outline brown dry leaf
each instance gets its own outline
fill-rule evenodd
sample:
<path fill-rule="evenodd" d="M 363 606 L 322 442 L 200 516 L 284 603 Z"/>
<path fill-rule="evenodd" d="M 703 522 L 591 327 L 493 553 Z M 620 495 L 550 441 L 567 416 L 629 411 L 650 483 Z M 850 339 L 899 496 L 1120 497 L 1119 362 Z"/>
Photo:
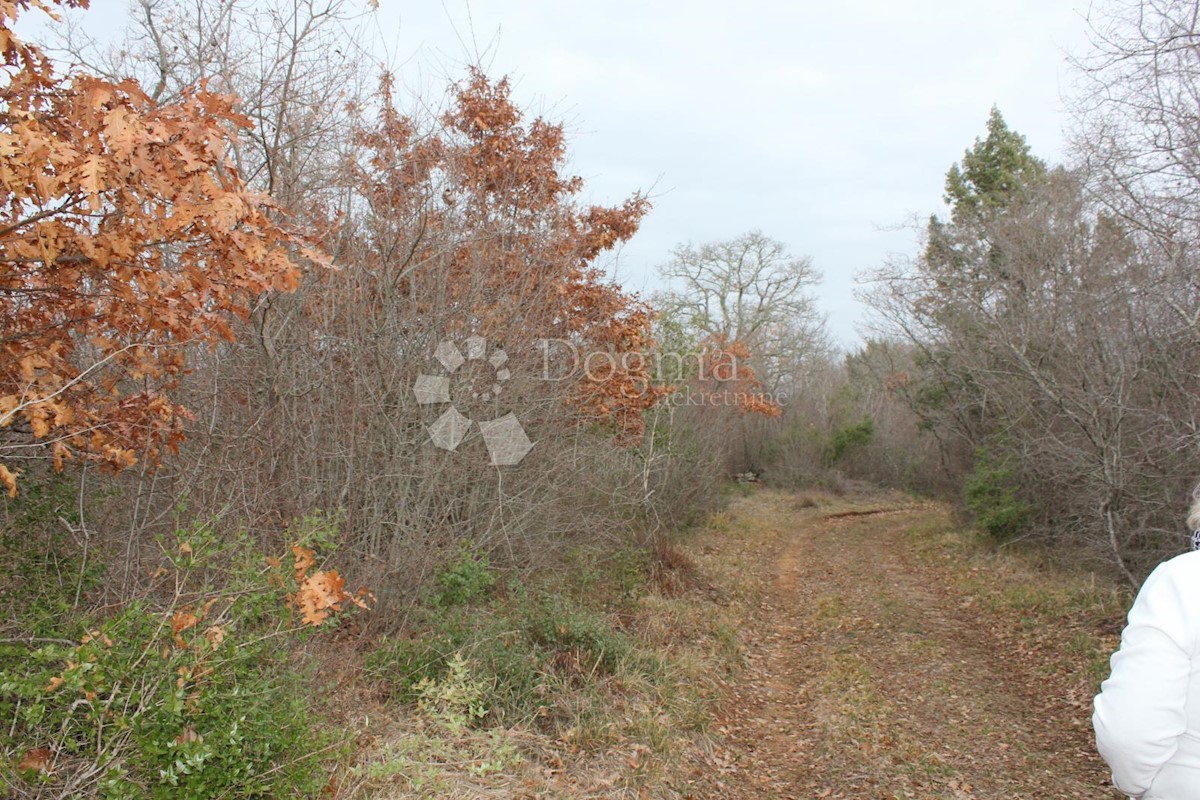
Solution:
<path fill-rule="evenodd" d="M 294 555 L 295 574 L 297 582 L 303 582 L 308 572 L 315 564 L 315 553 L 312 549 L 305 548 L 299 545 L 293 545 L 291 549 Z"/>
<path fill-rule="evenodd" d="M 17 495 L 17 485 L 16 480 L 19 473 L 14 473 L 1 463 L 0 466 L 0 483 L 5 487 L 10 498 L 15 498 Z"/>
<path fill-rule="evenodd" d="M 374 603 L 376 598 L 366 587 L 360 587 L 350 599 L 355 605 L 361 609 L 366 610 L 370 609 L 370 604 Z"/>
<path fill-rule="evenodd" d="M 345 590 L 345 580 L 334 570 L 316 572 L 304 579 L 295 597 L 295 604 L 300 611 L 304 624 L 318 626 L 328 619 L 330 612 L 341 611 L 343 602 L 354 599 Z"/>
<path fill-rule="evenodd" d="M 313 578 L 317 583 L 330 608 L 336 611 L 341 610 L 341 605 L 349 596 L 345 589 L 345 580 L 334 570 L 315 573 Z"/>
<path fill-rule="evenodd" d="M 321 625 L 329 616 L 328 611 L 321 605 L 318 597 L 311 593 L 301 593 L 297 599 L 297 603 L 304 624 L 315 627 Z"/>
<path fill-rule="evenodd" d="M 215 625 L 208 628 L 204 634 L 205 638 L 209 641 L 211 648 L 215 651 L 223 641 L 225 637 L 225 632 L 223 627 Z"/>
<path fill-rule="evenodd" d="M 52 773 L 53 752 L 48 748 L 42 747 L 27 750 L 18 765 L 18 771 L 24 771 L 31 770 L 46 774 Z"/>
<path fill-rule="evenodd" d="M 181 633 L 195 626 L 201 619 L 191 611 L 190 607 L 186 607 L 175 613 L 171 619 L 171 626 L 174 640 L 177 646 L 186 649 L 187 645 L 181 635 Z"/>
<path fill-rule="evenodd" d="M 191 726 L 187 726 L 175 740 L 176 744 L 181 745 L 191 742 L 203 742 L 203 736 L 199 735 Z"/>
<path fill-rule="evenodd" d="M 197 624 L 200 618 L 192 612 L 190 607 L 186 607 L 173 615 L 171 621 L 172 633 L 177 634 L 189 629 Z"/>

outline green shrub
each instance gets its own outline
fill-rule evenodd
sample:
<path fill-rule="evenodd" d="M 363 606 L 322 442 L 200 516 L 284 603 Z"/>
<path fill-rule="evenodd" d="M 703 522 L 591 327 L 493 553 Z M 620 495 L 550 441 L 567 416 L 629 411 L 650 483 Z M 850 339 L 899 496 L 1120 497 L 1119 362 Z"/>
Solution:
<path fill-rule="evenodd" d="M 297 591 L 299 559 L 272 559 L 269 569 L 248 543 L 248 533 L 220 535 L 209 526 L 193 524 L 161 543 L 165 557 L 156 589 L 144 600 L 101 612 L 75 611 L 73 582 L 42 582 L 36 603 L 8 604 L 17 628 L 0 647 L 0 718 L 7 736 L 0 747 L 0 777 L 16 797 L 45 794 L 123 798 L 317 797 L 328 780 L 321 761 L 338 745 L 313 712 L 309 671 L 292 657 L 292 598 Z M 8 546 L 2 551 L 12 572 L 26 580 L 43 572 L 46 560 Z M 16 772 L 15 766 L 31 752 L 52 753 L 51 769 Z M 45 616 L 27 613 L 32 609 L 64 609 L 51 624 Z M 64 559 L 74 577 L 80 574 L 76 560 Z"/>
<path fill-rule="evenodd" d="M 495 584 L 495 578 L 490 569 L 490 562 L 486 554 L 479 554 L 464 550 L 458 559 L 442 568 L 436 575 L 435 579 L 437 587 L 433 596 L 434 603 L 439 606 L 446 607 L 465 605 L 486 593 Z"/>
<path fill-rule="evenodd" d="M 364 668 L 367 672 L 384 683 L 384 691 L 390 698 L 409 703 L 414 702 L 418 696 L 415 687 L 423 681 L 439 679 L 445 672 L 449 658 L 461 644 L 464 637 L 449 634 L 445 631 L 430 630 L 420 636 L 382 639 L 378 647 L 365 658 Z"/>
<path fill-rule="evenodd" d="M 21 631 L 31 637 L 55 639 L 62 620 L 71 616 L 79 600 L 85 603 L 88 593 L 102 586 L 103 571 L 97 559 L 83 560 L 77 543 L 68 533 L 68 526 L 75 529 L 80 525 L 78 488 L 63 476 L 53 475 L 44 480 L 26 482 L 15 499 L 0 491 L 0 558 L 3 564 L 3 586 L 0 590 L 0 612 L 7 618 L 19 621 Z"/>
<path fill-rule="evenodd" d="M 631 647 L 627 637 L 615 630 L 603 615 L 584 609 L 560 596 L 544 594 L 524 604 L 521 621 L 523 632 L 531 643 L 557 653 L 565 653 L 575 656 L 593 672 L 610 675 L 631 653 Z"/>
<path fill-rule="evenodd" d="M 482 691 L 480 703 L 487 715 L 472 720 L 472 724 L 500 724 L 535 716 L 541 701 L 539 687 L 548 668 L 546 652 L 529 641 L 505 606 L 497 614 L 481 608 L 469 615 L 441 613 L 430 617 L 417 636 L 387 639 L 365 660 L 365 669 L 383 683 L 385 694 L 394 701 L 412 705 L 418 705 L 426 685 L 447 680 L 454 658 L 465 658 Z"/>
<path fill-rule="evenodd" d="M 312 726 L 308 702 L 309 690 L 301 674 L 285 667 L 287 654 L 277 641 L 239 636 L 236 610 L 224 624 L 200 624 L 176 634 L 171 631 L 185 622 L 168 620 L 141 605 L 133 605 L 78 637 L 79 644 L 5 645 L 0 651 L 0 713 L 13 734 L 6 746 L 10 761 L 35 748 L 50 747 L 59 762 L 92 761 L 97 772 L 96 795 L 108 798 L 205 798 L 221 796 L 279 797 L 316 796 L 326 781 L 317 753 L 331 743 Z"/>
<path fill-rule="evenodd" d="M 999 454 L 1000 446 L 995 445 L 978 449 L 973 470 L 965 477 L 963 491 L 964 504 L 971 513 L 976 526 L 996 542 L 1010 541 L 1018 535 L 1029 522 L 1032 508 L 1020 498 L 1016 471 L 1012 466 L 1009 457 Z"/>
<path fill-rule="evenodd" d="M 625 666 L 649 672 L 653 666 L 641 662 L 627 636 L 614 628 L 606 615 L 583 608 L 580 600 L 564 595 L 516 590 L 508 600 L 472 609 L 428 609 L 417 622 L 412 636 L 386 640 L 366 659 L 366 669 L 381 681 L 390 700 L 419 706 L 431 686 L 454 685 L 463 681 L 452 675 L 456 658 L 465 661 L 471 685 L 480 691 L 477 706 L 485 713 L 468 715 L 467 724 L 483 726 L 535 720 L 550 703 L 553 691 L 589 677 L 609 675 Z"/>
<path fill-rule="evenodd" d="M 565 571 L 568 578 L 559 591 L 569 594 L 583 604 L 591 606 L 602 605 L 623 605 L 633 600 L 640 594 L 647 582 L 650 569 L 650 557 L 646 549 L 629 546 L 600 554 L 593 549 L 577 548 L 570 552 Z"/>
<path fill-rule="evenodd" d="M 837 429 L 826 444 L 823 454 L 826 465 L 833 465 L 852 449 L 869 443 L 874 435 L 874 420 L 870 417 L 865 417 L 857 422 L 844 424 Z"/>

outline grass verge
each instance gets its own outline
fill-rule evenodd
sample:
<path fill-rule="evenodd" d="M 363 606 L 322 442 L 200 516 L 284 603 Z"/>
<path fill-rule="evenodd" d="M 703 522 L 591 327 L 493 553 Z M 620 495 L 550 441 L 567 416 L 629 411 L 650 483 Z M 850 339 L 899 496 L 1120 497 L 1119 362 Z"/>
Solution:
<path fill-rule="evenodd" d="M 707 737 L 715 704 L 743 664 L 742 630 L 760 592 L 754 583 L 765 551 L 778 545 L 778 532 L 735 506 L 754 507 L 746 492 L 737 493 L 732 510 L 715 515 L 703 528 L 645 550 L 575 551 L 556 569 L 515 581 L 495 572 L 480 557 L 466 553 L 435 580 L 437 586 L 400 635 L 377 642 L 363 660 L 373 697 L 359 706 L 376 710 L 358 719 L 360 746 L 356 757 L 335 779 L 341 796 L 358 798 L 461 797 L 686 797 L 685 752 Z"/>
<path fill-rule="evenodd" d="M 1010 645 L 1009 651 L 1027 663 L 1083 714 L 1090 714 L 1091 700 L 1109 671 L 1109 658 L 1118 646 L 1124 616 L 1132 602 L 1132 594 L 1108 578 L 1064 562 L 1054 554 L 1038 548 L 998 547 L 981 534 L 959 525 L 948 511 L 942 511 L 908 532 L 908 539 L 915 555 L 941 568 L 951 591 L 965 608 L 976 608 L 982 621 L 999 638 Z"/>

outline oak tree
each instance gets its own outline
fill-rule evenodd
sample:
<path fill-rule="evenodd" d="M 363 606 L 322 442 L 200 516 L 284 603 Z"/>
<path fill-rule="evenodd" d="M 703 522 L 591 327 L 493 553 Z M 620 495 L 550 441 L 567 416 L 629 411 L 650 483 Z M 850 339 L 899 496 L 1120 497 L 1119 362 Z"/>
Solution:
<path fill-rule="evenodd" d="M 115 84 L 83 73 L 59 74 L 43 50 L 16 37 L 12 29 L 18 14 L 32 7 L 53 14 L 56 6 L 83 7 L 86 0 L 3 0 L 0 4 L 0 47 L 5 82 L 0 89 L 0 182 L 5 194 L 0 225 L 0 482 L 16 493 L 15 463 L 51 451 L 57 468 L 67 459 L 92 460 L 120 470 L 142 457 L 153 460 L 180 441 L 187 412 L 170 394 L 173 382 L 186 368 L 187 348 L 231 338 L 231 320 L 246 316 L 264 291 L 294 289 L 300 274 L 299 258 L 322 260 L 304 239 L 281 222 L 269 197 L 248 190 L 227 155 L 235 134 L 251 123 L 236 111 L 234 99 L 197 85 L 169 104 L 157 104 L 132 79 Z"/>

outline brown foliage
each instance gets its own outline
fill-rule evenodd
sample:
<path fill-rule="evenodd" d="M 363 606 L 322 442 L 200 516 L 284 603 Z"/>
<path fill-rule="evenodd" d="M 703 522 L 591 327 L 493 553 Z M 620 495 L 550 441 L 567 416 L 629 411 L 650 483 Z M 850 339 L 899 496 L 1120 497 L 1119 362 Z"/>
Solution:
<path fill-rule="evenodd" d="M 269 197 L 248 191 L 226 153 L 236 130 L 249 127 L 249 120 L 234 111 L 234 99 L 197 87 L 170 105 L 157 105 L 132 80 L 115 84 L 82 74 L 59 76 L 41 50 L 14 37 L 11 24 L 29 5 L 50 12 L 50 5 L 0 1 L 0 35 L 6 84 L 0 91 L 0 181 L 7 198 L 0 216 L 0 427 L 0 457 L 10 460 L 36 446 L 50 446 L 59 469 L 64 459 L 79 457 L 120 469 L 133 464 L 143 452 L 151 461 L 180 442 L 187 411 L 169 396 L 175 378 L 185 370 L 185 345 L 231 339 L 230 319 L 247 316 L 261 292 L 295 288 L 299 275 L 297 255 L 320 260 L 301 238 L 279 223 Z M 11 494 L 17 492 L 14 471 L 0 464 L 0 479 Z M 74 0 L 56 0 L 56 5 L 85 5 Z"/>
<path fill-rule="evenodd" d="M 703 350 L 700 371 L 701 386 L 708 391 L 713 405 L 731 404 L 742 412 L 760 414 L 767 417 L 779 417 L 783 409 L 776 400 L 763 392 L 763 384 L 751 364 L 751 351 L 743 342 L 737 341 L 726 342 L 718 336 L 713 336 Z"/>
<path fill-rule="evenodd" d="M 331 614 L 341 612 L 346 602 L 365 610 L 373 598 L 365 588 L 353 594 L 345 590 L 345 581 L 336 570 L 313 570 L 316 563 L 314 550 L 294 544 L 291 549 L 294 557 L 294 567 L 297 590 L 289 596 L 289 601 L 300 613 L 303 624 L 316 627 L 325 622 Z"/>
<path fill-rule="evenodd" d="M 581 207 L 573 200 L 583 181 L 562 173 L 566 145 L 562 126 L 539 119 L 526 123 L 512 99 L 508 80 L 493 82 L 477 69 L 453 91 L 452 108 L 442 116 L 437 134 L 421 133 L 416 122 L 400 113 L 394 105 L 390 78 L 384 77 L 378 97 L 380 109 L 375 123 L 361 122 L 356 138 L 365 155 L 353 168 L 353 179 L 369 209 L 359 258 L 377 281 L 367 299 L 369 309 L 385 302 L 384 295 L 397 286 L 413 318 L 444 318 L 443 335 L 476 334 L 503 341 L 508 348 L 532 347 L 537 339 L 552 338 L 578 343 L 582 350 L 607 352 L 609 369 L 587 375 L 571 399 L 581 414 L 613 424 L 623 436 L 636 436 L 642 429 L 641 413 L 665 393 L 651 383 L 648 363 L 638 355 L 650 347 L 650 308 L 606 279 L 595 260 L 633 235 L 650 205 L 645 197 L 637 194 L 616 207 Z M 416 222 L 421 226 L 414 236 L 410 228 Z"/>

